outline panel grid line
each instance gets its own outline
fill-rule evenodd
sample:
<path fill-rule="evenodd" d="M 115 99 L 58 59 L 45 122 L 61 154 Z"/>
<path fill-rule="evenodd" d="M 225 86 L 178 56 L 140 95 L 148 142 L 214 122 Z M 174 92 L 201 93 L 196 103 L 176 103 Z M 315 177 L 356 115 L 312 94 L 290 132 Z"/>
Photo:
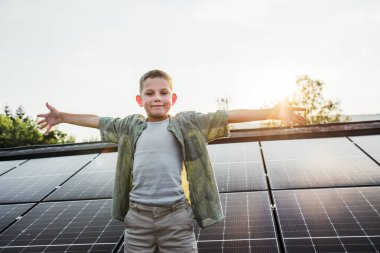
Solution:
<path fill-rule="evenodd" d="M 105 201 L 100 209 L 99 207 L 99 209 L 96 213 L 92 218 L 89 223 L 87 223 L 85 227 L 81 232 L 82 234 L 88 226 L 89 228 L 89 224 L 91 224 L 91 223 L 104 207 L 106 204 L 106 203 Z M 103 235 L 105 231 L 105 227 L 106 229 L 110 224 L 112 220 L 113 219 L 110 219 L 107 224 L 107 225 L 103 227 L 103 229 L 100 234 L 96 239 L 94 243 L 89 250 L 91 251 L 91 250 L 98 241 L 102 235 L 102 233 Z"/>
<path fill-rule="evenodd" d="M 297 197 L 294 191 L 293 190 L 293 194 L 297 204 L 298 208 L 300 211 L 301 216 L 306 228 L 308 234 L 311 239 L 312 246 L 315 252 L 317 252 L 316 248 L 315 247 L 315 243 L 314 245 L 313 238 L 311 236 L 309 228 L 307 224 L 301 208 Z"/>
<path fill-rule="evenodd" d="M 73 220 L 75 220 L 81 213 L 89 204 L 90 203 L 86 203 L 77 213 L 66 225 L 57 235 L 51 242 L 49 246 L 53 245 L 53 244 L 57 239 L 58 237 L 62 235 L 65 230 L 72 224 Z M 52 222 L 49 224 L 51 224 L 60 217 L 61 214 L 67 209 L 64 209 L 60 214 L 56 216 Z M 71 202 L 68 207 L 69 208 L 72 204 Z M 42 231 L 41 232 L 42 234 Z"/>
<path fill-rule="evenodd" d="M 357 218 L 349 206 L 349 204 L 348 206 L 345 200 L 344 200 L 338 190 L 337 192 L 336 190 L 337 194 L 341 200 L 352 216 L 357 224 L 360 228 L 364 234 L 365 236 L 366 237 L 367 237 L 371 244 L 373 248 L 377 253 L 378 251 L 377 252 L 376 248 L 372 241 L 368 236 L 368 235 L 360 223 L 357 219 Z"/>
<path fill-rule="evenodd" d="M 318 201 L 322 207 L 324 212 L 326 215 L 333 228 L 334 231 L 343 247 L 346 252 L 347 252 L 347 250 L 342 241 L 341 238 L 340 238 L 338 233 L 329 215 L 319 196 L 314 192 L 314 194 L 318 200 Z"/>
<path fill-rule="evenodd" d="M 282 190 L 274 191 L 281 228 L 284 234 L 284 240 L 287 252 L 299 251 L 332 252 L 379 252 L 380 248 L 380 214 L 379 216 L 380 200 L 379 195 L 380 187 L 370 187 L 364 188 L 351 188 L 292 190 Z"/>
<path fill-rule="evenodd" d="M 372 204 L 365 196 L 362 192 L 361 190 L 358 190 L 361 195 L 366 201 L 369 205 L 380 218 L 380 213 L 378 211 Z"/>
<path fill-rule="evenodd" d="M 10 241 L 7 246 L 8 246 L 12 243 L 16 241 L 17 239 L 18 238 L 26 231 L 36 223 L 38 219 L 36 219 L 32 222 L 15 237 L 11 240 Z M 54 205 L 51 205 L 50 208 L 49 208 L 39 216 L 42 217 L 43 217 L 45 213 L 46 214 L 50 209 L 52 209 Z M 26 245 L 27 246 L 31 245 L 30 244 Z M 22 219 L 21 217 L 20 221 Z M 46 228 L 47 227 L 43 228 L 46 229 Z"/>

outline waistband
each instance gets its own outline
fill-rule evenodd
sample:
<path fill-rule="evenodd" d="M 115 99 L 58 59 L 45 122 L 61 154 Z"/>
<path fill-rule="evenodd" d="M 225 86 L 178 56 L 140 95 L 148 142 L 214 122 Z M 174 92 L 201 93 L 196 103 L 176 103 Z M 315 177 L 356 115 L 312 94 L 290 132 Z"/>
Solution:
<path fill-rule="evenodd" d="M 143 212 L 162 211 L 166 211 L 173 212 L 177 210 L 182 209 L 187 205 L 189 205 L 186 199 L 183 199 L 171 205 L 160 206 L 156 206 L 143 204 L 137 203 L 133 201 L 130 201 L 129 206 L 130 208 L 135 210 L 139 212 Z"/>

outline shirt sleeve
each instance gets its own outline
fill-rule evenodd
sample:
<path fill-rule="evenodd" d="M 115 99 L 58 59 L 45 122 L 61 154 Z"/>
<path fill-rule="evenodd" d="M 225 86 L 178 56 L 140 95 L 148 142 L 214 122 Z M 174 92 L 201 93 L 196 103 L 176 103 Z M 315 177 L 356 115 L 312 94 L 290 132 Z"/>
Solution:
<path fill-rule="evenodd" d="M 99 128 L 102 142 L 111 142 L 118 143 L 121 134 L 125 132 L 125 124 L 127 120 L 126 118 L 122 119 L 118 118 L 106 117 L 100 117 L 99 122 Z"/>
<path fill-rule="evenodd" d="M 220 138 L 229 137 L 230 134 L 228 122 L 228 111 L 224 110 L 218 110 L 218 111 L 210 113 L 205 114 L 201 113 L 195 113 L 194 116 L 196 123 L 200 129 L 204 136 L 208 143 L 216 139 Z"/>

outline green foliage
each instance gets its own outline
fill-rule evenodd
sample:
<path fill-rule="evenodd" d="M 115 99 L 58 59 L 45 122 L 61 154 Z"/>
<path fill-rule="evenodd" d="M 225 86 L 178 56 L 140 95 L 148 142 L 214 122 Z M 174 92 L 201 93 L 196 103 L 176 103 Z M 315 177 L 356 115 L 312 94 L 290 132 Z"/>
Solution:
<path fill-rule="evenodd" d="M 16 111 L 16 115 L 14 117 L 9 106 L 5 106 L 4 111 L 5 114 L 0 114 L 0 148 L 5 148 L 21 146 L 37 145 L 46 144 L 53 144 L 74 143 L 76 139 L 72 136 L 67 136 L 67 134 L 61 131 L 57 130 L 50 131 L 47 135 L 45 135 L 39 131 L 36 121 L 29 118 L 25 116 L 24 110 L 21 105 Z"/>
<path fill-rule="evenodd" d="M 295 91 L 289 105 L 306 108 L 305 116 L 307 120 L 306 124 L 330 123 L 339 122 L 346 122 L 350 120 L 350 118 L 342 115 L 342 111 L 340 107 L 340 101 L 338 100 L 335 101 L 323 98 L 323 90 L 324 84 L 317 80 L 313 80 L 308 76 L 305 75 L 298 78 L 296 82 L 298 89 Z"/>
<path fill-rule="evenodd" d="M 333 123 L 336 122 L 345 122 L 350 121 L 350 117 L 342 115 L 342 111 L 340 107 L 340 103 L 339 100 L 335 101 L 324 98 L 323 93 L 324 84 L 320 81 L 311 79 L 309 76 L 305 75 L 300 77 L 296 79 L 297 88 L 293 95 L 289 100 L 289 106 L 302 107 L 307 110 L 302 114 L 306 119 L 306 125 L 311 124 Z M 274 121 L 270 120 L 262 123 L 261 125 L 267 127 L 284 126 L 284 123 L 279 121 Z"/>

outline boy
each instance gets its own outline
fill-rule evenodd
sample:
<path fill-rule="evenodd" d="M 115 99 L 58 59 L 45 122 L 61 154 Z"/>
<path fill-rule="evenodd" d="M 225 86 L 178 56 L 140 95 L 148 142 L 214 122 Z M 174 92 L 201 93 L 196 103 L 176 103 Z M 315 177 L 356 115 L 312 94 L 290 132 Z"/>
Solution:
<path fill-rule="evenodd" d="M 48 104 L 49 113 L 37 115 L 44 118 L 38 122 L 41 129 L 47 127 L 46 133 L 55 125 L 61 123 L 67 123 L 100 129 L 102 141 L 114 142 L 118 143 L 118 157 L 115 180 L 112 215 L 115 219 L 123 220 L 125 224 L 125 235 L 124 248 L 125 252 L 197 252 L 197 248 L 192 221 L 194 217 L 202 229 L 223 220 L 223 214 L 218 191 L 210 160 L 207 151 L 207 143 L 215 139 L 229 136 L 228 123 L 234 123 L 268 119 L 280 119 L 288 122 L 304 123 L 304 118 L 294 113 L 294 111 L 302 111 L 302 108 L 291 108 L 285 105 L 278 105 L 270 109 L 254 110 L 241 110 L 221 111 L 205 114 L 193 112 L 182 112 L 173 117 L 169 113 L 171 106 L 175 104 L 178 96 L 173 92 L 171 76 L 160 70 L 153 70 L 144 74 L 140 80 L 140 94 L 135 97 L 139 106 L 145 109 L 147 118 L 141 115 L 130 115 L 123 119 L 103 117 L 86 114 L 72 114 L 61 112 Z M 181 181 L 181 172 L 185 169 L 187 176 Z M 185 191 L 189 190 L 190 201 L 186 200 Z M 181 186 L 187 178 L 189 188 Z"/>

